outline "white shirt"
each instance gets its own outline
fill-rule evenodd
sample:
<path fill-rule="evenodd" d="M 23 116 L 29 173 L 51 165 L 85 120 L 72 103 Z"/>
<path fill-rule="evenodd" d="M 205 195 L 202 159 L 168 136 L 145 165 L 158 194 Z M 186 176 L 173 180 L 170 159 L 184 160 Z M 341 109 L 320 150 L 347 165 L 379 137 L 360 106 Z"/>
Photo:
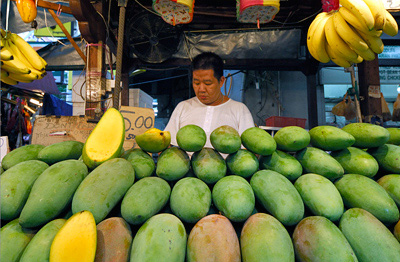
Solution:
<path fill-rule="evenodd" d="M 252 116 L 246 105 L 240 102 L 230 99 L 224 103 L 216 106 L 209 106 L 202 103 L 196 96 L 192 98 L 181 102 L 175 108 L 165 129 L 163 130 L 171 132 L 171 144 L 177 146 L 178 146 L 176 139 L 176 134 L 180 128 L 186 125 L 191 124 L 197 125 L 203 128 L 207 136 L 205 147 L 212 147 L 210 140 L 210 135 L 212 131 L 221 126 L 226 125 L 230 126 L 237 130 L 240 136 L 246 129 L 255 126 Z"/>

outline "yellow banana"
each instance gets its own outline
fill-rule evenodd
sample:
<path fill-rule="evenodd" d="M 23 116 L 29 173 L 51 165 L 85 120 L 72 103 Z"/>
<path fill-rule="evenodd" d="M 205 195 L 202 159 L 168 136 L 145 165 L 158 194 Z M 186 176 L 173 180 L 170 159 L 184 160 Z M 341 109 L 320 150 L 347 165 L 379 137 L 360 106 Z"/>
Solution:
<path fill-rule="evenodd" d="M 343 58 L 338 55 L 330 46 L 327 42 L 326 45 L 326 49 L 329 56 L 332 61 L 333 62 L 339 66 L 344 67 L 346 68 L 351 66 L 351 63 L 347 61 Z"/>
<path fill-rule="evenodd" d="M 18 82 L 8 77 L 8 72 L 3 69 L 1 69 L 1 81 L 5 83 L 10 85 L 14 85 L 18 84 Z"/>
<path fill-rule="evenodd" d="M 311 31 L 311 44 L 316 52 L 316 56 L 320 59 L 319 61 L 323 63 L 327 63 L 330 59 L 327 53 L 325 45 L 326 41 L 325 30 L 324 28 L 326 23 L 328 19 L 331 15 L 332 14 L 328 13 L 324 15 L 323 15 L 319 21 L 317 23 L 316 27 L 312 33 Z"/>
<path fill-rule="evenodd" d="M 1 36 L 0 43 L 0 48 L 2 49 L 4 46 L 4 40 Z"/>
<path fill-rule="evenodd" d="M 357 64 L 363 62 L 364 59 L 359 55 L 358 55 L 357 59 L 353 61 L 349 61 Z"/>
<path fill-rule="evenodd" d="M 318 57 L 316 51 L 313 46 L 312 43 L 312 35 L 319 22 L 321 19 L 322 18 L 328 14 L 326 12 L 322 12 L 317 15 L 310 25 L 308 29 L 307 36 L 307 46 L 310 53 L 315 59 L 321 62 L 321 58 Z"/>
<path fill-rule="evenodd" d="M 368 49 L 363 51 L 357 50 L 354 51 L 365 60 L 368 61 L 373 61 L 375 58 L 375 54 L 372 50 L 368 48 Z"/>
<path fill-rule="evenodd" d="M 364 32 L 359 31 L 359 33 L 364 40 L 368 45 L 370 49 L 374 52 L 378 54 L 382 53 L 384 49 L 384 45 L 380 37 L 371 36 L 363 33 Z"/>
<path fill-rule="evenodd" d="M 13 59 L 13 55 L 12 54 L 8 49 L 5 48 L 1 49 L 0 54 L 0 56 L 1 60 L 6 61 L 12 60 Z"/>
<path fill-rule="evenodd" d="M 31 72 L 30 74 L 21 74 L 9 73 L 9 78 L 10 78 L 16 81 L 21 82 L 29 83 L 33 81 L 38 79 L 38 75 L 34 73 Z"/>
<path fill-rule="evenodd" d="M 375 29 L 369 30 L 366 24 L 362 21 L 360 20 L 352 13 L 346 8 L 343 6 L 339 8 L 339 12 L 346 21 L 347 23 L 351 25 L 359 31 L 361 31 L 367 34 L 368 34 L 380 37 L 382 33 L 382 30 L 379 30 L 379 31 Z"/>
<path fill-rule="evenodd" d="M 24 65 L 21 61 L 15 58 L 12 60 L 6 61 L 2 61 L 2 65 L 1 68 L 9 72 L 20 74 L 28 74 L 32 71 Z"/>
<path fill-rule="evenodd" d="M 33 48 L 31 45 L 30 45 L 22 38 L 18 35 L 13 33 L 11 35 L 11 40 L 18 48 L 29 61 L 30 63 L 35 69 L 40 70 L 44 69 L 46 65 L 38 54 Z"/>
<path fill-rule="evenodd" d="M 365 23 L 368 29 L 368 30 L 372 30 L 374 27 L 375 21 L 373 16 L 367 4 L 362 0 L 339 0 L 340 5 L 341 5 L 345 7 L 355 16 L 364 23 Z"/>
<path fill-rule="evenodd" d="M 10 49 L 11 52 L 14 56 L 15 57 L 23 63 L 30 69 L 34 68 L 28 60 L 24 55 L 18 48 L 11 40 L 12 39 L 8 39 L 6 42 L 6 46 Z"/>
<path fill-rule="evenodd" d="M 348 23 L 347 25 L 347 23 L 339 12 L 335 12 L 333 16 L 334 25 L 336 30 L 340 36 L 353 50 L 355 49 L 363 51 L 368 49 L 368 45 Z"/>
<path fill-rule="evenodd" d="M 3 78 L 4 77 L 8 77 L 9 75 L 9 73 L 3 69 L 1 69 L 1 73 L 0 77 Z"/>
<path fill-rule="evenodd" d="M 386 9 L 385 8 L 382 0 L 362 0 L 366 3 L 370 10 L 374 18 L 375 23 L 374 24 L 374 28 L 377 30 L 382 30 L 386 19 L 386 15 L 385 13 Z"/>
<path fill-rule="evenodd" d="M 396 21 L 392 15 L 386 9 L 386 18 L 385 23 L 383 27 L 383 32 L 390 36 L 393 36 L 397 35 L 398 31 L 398 26 Z"/>
<path fill-rule="evenodd" d="M 347 61 L 351 61 L 356 60 L 358 56 L 356 52 L 350 48 L 348 44 L 342 39 L 336 31 L 334 24 L 333 17 L 334 16 L 330 16 L 325 26 L 325 32 L 327 41 L 330 47 L 338 52 L 340 52 Z"/>
<path fill-rule="evenodd" d="M 37 70 L 33 68 L 28 68 L 30 69 L 32 73 L 36 74 L 38 77 L 38 79 L 41 79 L 47 74 L 46 71 L 42 70 L 42 71 Z"/>

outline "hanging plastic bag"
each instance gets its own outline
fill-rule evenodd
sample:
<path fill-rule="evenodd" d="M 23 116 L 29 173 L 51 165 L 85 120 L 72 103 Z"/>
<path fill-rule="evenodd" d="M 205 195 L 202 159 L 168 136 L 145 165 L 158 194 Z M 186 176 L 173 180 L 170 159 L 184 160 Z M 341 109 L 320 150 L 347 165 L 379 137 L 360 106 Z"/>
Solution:
<path fill-rule="evenodd" d="M 395 121 L 400 121 L 400 93 L 399 93 L 395 102 L 393 106 L 393 113 L 392 120 Z"/>
<path fill-rule="evenodd" d="M 347 91 L 345 95 L 343 98 L 344 99 L 332 108 L 332 113 L 337 116 L 344 116 L 345 114 L 346 103 Z"/>
<path fill-rule="evenodd" d="M 350 94 L 347 98 L 348 102 L 347 100 L 346 106 L 344 111 L 344 115 L 346 119 L 346 120 L 350 120 L 354 119 L 357 115 L 357 110 L 355 102 L 351 99 Z"/>
<path fill-rule="evenodd" d="M 383 120 L 384 122 L 389 121 L 393 118 L 392 117 L 390 110 L 386 101 L 382 93 L 381 94 L 381 100 L 382 114 Z"/>

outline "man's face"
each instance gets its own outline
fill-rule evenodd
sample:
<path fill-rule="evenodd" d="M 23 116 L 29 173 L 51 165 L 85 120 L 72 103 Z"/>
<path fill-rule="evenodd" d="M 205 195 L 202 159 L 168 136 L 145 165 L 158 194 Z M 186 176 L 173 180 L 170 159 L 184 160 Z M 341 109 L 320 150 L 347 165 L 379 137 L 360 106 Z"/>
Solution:
<path fill-rule="evenodd" d="M 201 69 L 193 71 L 193 88 L 198 99 L 204 104 L 213 106 L 221 104 L 223 100 L 222 94 L 220 90 L 226 78 L 222 76 L 220 79 L 215 78 L 213 69 L 207 69 L 205 70 Z"/>

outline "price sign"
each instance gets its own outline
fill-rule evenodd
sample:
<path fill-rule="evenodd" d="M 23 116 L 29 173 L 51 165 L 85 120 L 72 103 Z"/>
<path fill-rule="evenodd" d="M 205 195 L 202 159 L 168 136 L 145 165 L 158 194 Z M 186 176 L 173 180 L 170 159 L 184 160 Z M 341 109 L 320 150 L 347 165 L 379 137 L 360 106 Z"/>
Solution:
<path fill-rule="evenodd" d="M 134 147 L 138 147 L 135 140 L 136 135 L 141 134 L 145 132 L 149 129 L 154 127 L 154 123 L 155 119 L 154 110 L 149 108 L 132 107 L 126 106 L 121 106 L 120 111 L 124 118 L 125 122 L 125 136 L 124 149 L 126 150 Z"/>
<path fill-rule="evenodd" d="M 79 141 L 84 143 L 96 125 L 96 123 L 88 122 L 89 117 L 71 116 L 63 116 L 59 117 L 55 116 L 37 116 L 33 126 L 33 130 L 31 143 L 34 144 L 50 145 L 59 142 L 72 140 Z M 136 135 L 142 134 L 147 130 L 154 127 L 155 118 L 153 109 L 136 107 L 122 106 L 121 107 L 120 111 L 124 118 L 125 124 L 125 141 L 123 146 L 125 150 L 135 147 L 138 147 L 135 140 Z"/>
<path fill-rule="evenodd" d="M 1 161 L 6 154 L 7 154 L 9 149 L 8 136 L 1 136 L 0 139 L 0 163 Z"/>

